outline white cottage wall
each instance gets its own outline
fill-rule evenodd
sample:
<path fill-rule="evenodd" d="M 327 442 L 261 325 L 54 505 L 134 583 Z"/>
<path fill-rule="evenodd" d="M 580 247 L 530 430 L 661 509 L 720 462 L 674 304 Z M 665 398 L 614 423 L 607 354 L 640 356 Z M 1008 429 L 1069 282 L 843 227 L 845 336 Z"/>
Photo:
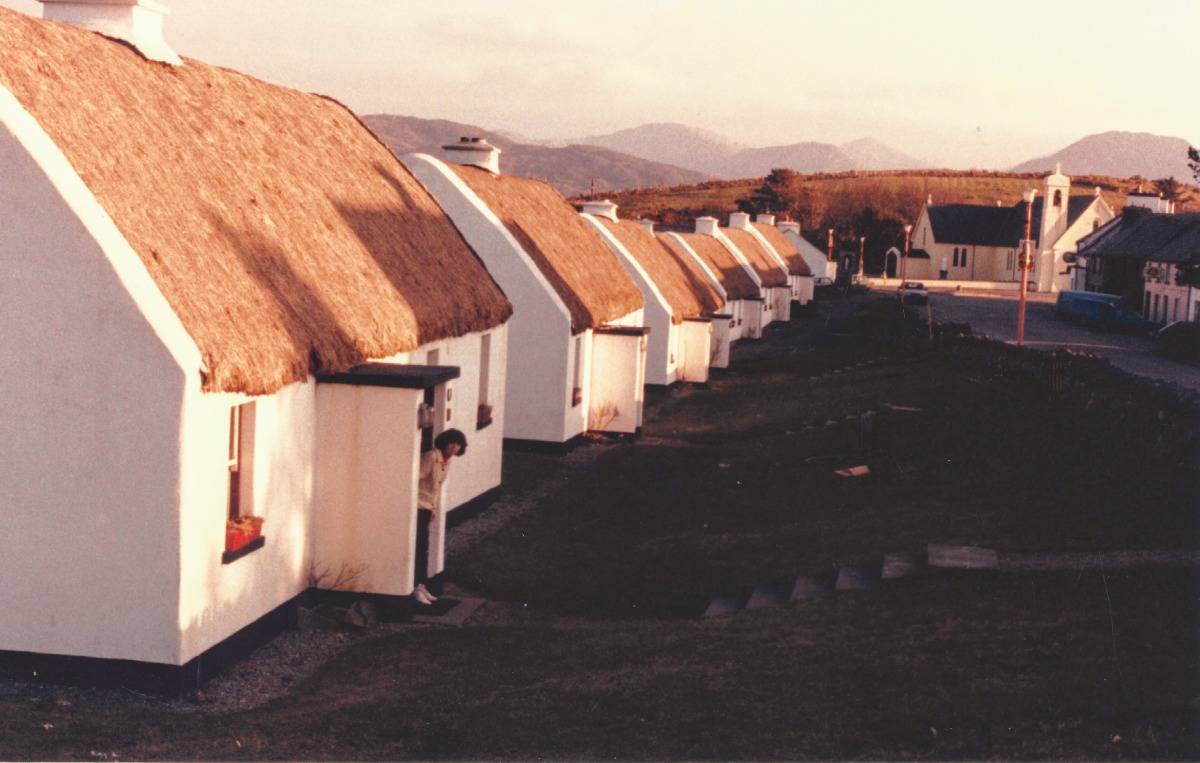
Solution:
<path fill-rule="evenodd" d="M 446 482 L 443 507 L 449 512 L 499 485 L 501 480 L 503 441 L 505 435 L 508 338 L 508 327 L 504 325 L 486 332 L 478 332 L 422 345 L 418 350 L 385 358 L 380 361 L 407 364 L 425 364 L 430 351 L 436 352 L 439 365 L 460 367 L 460 376 L 452 381 L 453 399 L 449 404 L 450 418 L 437 424 L 436 431 L 452 428 L 461 429 L 468 441 L 467 454 L 455 458 Z M 492 405 L 492 422 L 480 428 L 477 413 L 480 403 Z M 482 376 L 483 350 L 485 336 L 488 349 L 486 382 Z M 481 389 L 486 386 L 486 399 L 481 399 Z"/>
<path fill-rule="evenodd" d="M 592 367 L 588 410 L 589 418 L 588 429 L 600 431 L 622 433 L 634 433 L 641 426 L 644 398 L 646 339 L 645 335 L 601 330 L 592 334 Z"/>
<path fill-rule="evenodd" d="M 0 88 L 0 160 L 5 180 L 0 186 L 0 319 L 4 326 L 4 352 L 0 354 L 0 417 L 5 433 L 0 445 L 5 465 L 0 477 L 0 578 L 7 583 L 0 592 L 0 649 L 172 663 L 180 658 L 177 626 L 180 453 L 178 448 L 185 378 L 199 371 L 199 354 L 131 248 L 53 142 L 7 90 Z"/>
<path fill-rule="evenodd" d="M 683 381 L 703 384 L 707 382 L 710 374 L 710 365 L 713 361 L 714 335 L 714 326 L 721 322 L 721 319 L 699 318 L 690 318 L 684 320 L 680 326 L 681 346 L 679 378 Z"/>
<path fill-rule="evenodd" d="M 642 293 L 645 303 L 643 324 L 651 328 L 647 352 L 647 383 L 666 386 L 677 381 L 677 355 L 673 351 L 672 344 L 678 341 L 676 325 L 672 323 L 672 307 L 645 270 L 637 260 L 612 233 L 591 215 L 585 213 L 580 215 L 591 224 L 613 253 Z"/>
<path fill-rule="evenodd" d="M 339 589 L 391 595 L 408 595 L 414 585 L 411 552 L 415 542 L 417 490 L 420 448 L 417 414 L 424 390 L 359 385 L 322 383 L 317 385 L 317 450 L 316 507 L 312 564 L 317 573 L 327 573 L 326 587 L 341 573 L 351 575 Z"/>
<path fill-rule="evenodd" d="M 451 169 L 434 157 L 422 154 L 410 154 L 402 158 L 408 168 L 438 202 L 513 305 L 515 313 L 508 323 L 507 378 L 504 402 L 505 416 L 503 437 L 559 443 L 586 430 L 585 415 L 571 415 L 573 344 L 569 311 L 548 282 L 501 221 Z"/>
<path fill-rule="evenodd" d="M 190 385 L 185 400 L 182 454 L 180 550 L 180 599 L 178 625 L 182 635 L 180 664 L 196 656 L 307 589 L 313 538 L 317 429 L 317 383 L 310 381 L 289 385 L 273 395 L 254 398 L 252 488 L 243 498 L 242 513 L 263 517 L 264 547 L 228 564 L 222 564 L 228 508 L 230 413 L 232 407 L 252 400 L 244 396 L 203 393 L 198 384 Z"/>

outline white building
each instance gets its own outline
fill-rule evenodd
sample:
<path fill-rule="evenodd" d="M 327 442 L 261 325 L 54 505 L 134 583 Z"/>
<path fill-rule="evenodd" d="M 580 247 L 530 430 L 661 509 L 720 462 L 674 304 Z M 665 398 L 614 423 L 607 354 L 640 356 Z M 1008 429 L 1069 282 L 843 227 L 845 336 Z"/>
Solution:
<path fill-rule="evenodd" d="M 964 282 L 1013 283 L 1020 281 L 1019 256 L 1025 227 L 1026 205 L 1024 201 L 1009 205 L 949 204 L 935 205 L 928 199 L 911 233 L 911 250 L 905 267 L 906 277 L 915 280 L 944 280 Z M 1034 242 L 1034 268 L 1029 278 L 1030 288 L 1040 291 L 1056 291 L 1073 288 L 1073 269 L 1063 256 L 1076 250 L 1080 239 L 1112 218 L 1113 212 L 1097 188 L 1091 194 L 1070 196 L 1070 179 L 1057 169 L 1045 177 L 1031 210 L 1031 237 Z"/>
<path fill-rule="evenodd" d="M 161 4 L 105 2 L 48 2 L 46 13 L 102 29 L 105 36 L 0 9 L 0 158 L 5 174 L 0 189 L 0 313 L 6 344 L 0 359 L 0 419 L 5 423 L 0 476 L 0 654 L 20 654 L 22 666 L 40 665 L 47 655 L 129 661 L 173 682 L 203 680 L 215 649 L 244 628 L 259 623 L 309 587 L 310 576 L 343 572 L 344 588 L 383 594 L 410 593 L 421 425 L 464 428 L 471 446 L 450 474 L 448 508 L 499 484 L 506 328 L 512 307 L 430 195 L 350 111 L 329 99 L 277 87 L 228 70 L 174 57 L 159 34 Z M 481 411 L 495 422 L 479 430 Z"/>
<path fill-rule="evenodd" d="M 730 226 L 720 229 L 720 239 L 734 254 L 748 266 L 763 299 L 761 324 L 763 328 L 776 321 L 790 320 L 791 290 L 786 266 L 758 231 L 751 225 L 749 215 L 740 212 L 731 214 Z"/>
<path fill-rule="evenodd" d="M 744 338 L 761 339 L 764 299 L 749 265 L 735 254 L 733 248 L 723 243 L 716 218 L 702 217 L 695 221 L 695 233 L 670 232 L 661 235 L 661 240 L 673 250 L 691 257 L 699 264 L 712 284 L 719 288 L 726 303 L 724 312 L 715 316 L 721 320 L 727 320 L 727 329 L 723 336 L 718 334 L 718 348 L 712 366 L 722 368 L 728 365 L 728 351 L 732 343 Z"/>
<path fill-rule="evenodd" d="M 835 281 L 837 276 L 837 263 L 825 253 L 811 243 L 801 233 L 801 228 L 798 222 L 784 221 L 776 223 L 776 227 L 787 237 L 808 267 L 815 280 L 826 279 L 828 283 Z"/>
<path fill-rule="evenodd" d="M 1200 320 L 1200 291 L 1193 284 L 1197 282 L 1196 274 L 1200 269 L 1200 214 L 1158 212 L 1171 208 L 1167 203 L 1155 204 L 1140 196 L 1126 206 L 1121 216 L 1079 241 L 1079 260 L 1087 263 L 1087 289 L 1122 295 L 1131 306 L 1139 307 L 1146 319 L 1163 323 Z"/>
<path fill-rule="evenodd" d="M 759 214 L 750 225 L 752 230 L 785 267 L 790 288 L 790 297 L 792 301 L 801 306 L 808 304 L 814 297 L 815 278 L 812 270 L 791 237 L 775 226 L 775 216 L 768 214 Z M 732 215 L 730 226 L 735 225 Z"/>
<path fill-rule="evenodd" d="M 635 433 L 642 424 L 647 347 L 642 294 L 592 226 L 556 191 L 544 182 L 500 174 L 498 150 L 483 140 L 466 138 L 445 147 L 443 160 L 422 153 L 404 156 L 405 163 L 444 209 L 514 305 L 515 315 L 510 323 L 505 432 L 506 439 L 563 445 L 589 430 L 622 433 Z"/>
<path fill-rule="evenodd" d="M 722 311 L 724 300 L 713 285 L 699 272 L 690 257 L 680 256 L 655 237 L 652 222 L 623 221 L 618 218 L 615 204 L 606 200 L 585 202 L 582 211 L 584 218 L 590 222 L 620 261 L 641 292 L 645 301 L 645 324 L 649 327 L 646 382 L 655 385 L 668 385 L 678 381 L 707 383 L 713 353 L 714 329 L 712 314 Z"/>

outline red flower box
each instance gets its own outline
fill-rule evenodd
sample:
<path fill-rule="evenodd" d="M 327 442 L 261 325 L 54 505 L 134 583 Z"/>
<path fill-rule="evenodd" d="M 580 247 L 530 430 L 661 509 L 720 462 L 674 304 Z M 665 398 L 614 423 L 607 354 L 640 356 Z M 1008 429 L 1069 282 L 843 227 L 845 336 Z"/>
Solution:
<path fill-rule="evenodd" d="M 228 520 L 226 528 L 225 551 L 236 551 L 261 536 L 262 518 L 254 516 L 247 516 L 234 520 Z"/>

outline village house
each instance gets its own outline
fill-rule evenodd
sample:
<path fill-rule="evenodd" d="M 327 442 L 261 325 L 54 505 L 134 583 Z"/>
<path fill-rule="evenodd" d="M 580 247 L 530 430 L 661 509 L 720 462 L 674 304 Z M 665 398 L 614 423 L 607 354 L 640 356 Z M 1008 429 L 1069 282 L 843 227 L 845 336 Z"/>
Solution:
<path fill-rule="evenodd" d="M 776 228 L 783 234 L 799 254 L 811 272 L 815 282 L 826 283 L 831 283 L 837 279 L 837 263 L 824 252 L 813 244 L 802 234 L 800 224 L 792 221 L 782 221 L 775 223 Z M 758 215 L 760 223 L 773 215 Z"/>
<path fill-rule="evenodd" d="M 542 181 L 502 175 L 498 150 L 482 139 L 467 138 L 444 147 L 442 159 L 424 154 L 409 154 L 402 160 L 443 208 L 513 303 L 515 314 L 510 324 L 505 439 L 560 446 L 591 430 L 625 434 L 637 432 L 642 423 L 647 348 L 643 294 L 592 226 L 553 187 Z"/>
<path fill-rule="evenodd" d="M 719 368 L 727 367 L 732 343 L 743 338 L 760 338 L 762 331 L 762 296 L 748 266 L 714 235 L 718 229 L 716 218 L 698 218 L 695 224 L 698 231 L 712 232 L 666 232 L 659 235 L 661 241 L 678 254 L 692 258 L 702 269 L 713 285 L 718 288 L 726 304 L 723 312 L 713 317 L 727 322 L 727 330 L 715 351 L 712 366 Z"/>
<path fill-rule="evenodd" d="M 639 288 L 645 301 L 645 323 L 649 329 L 646 380 L 649 385 L 668 385 L 678 381 L 705 383 L 708 379 L 714 341 L 714 315 L 724 306 L 724 300 L 689 257 L 679 255 L 655 237 L 651 221 L 621 221 L 617 215 L 617 206 L 609 200 L 584 202 L 581 214 L 594 226 Z M 727 332 L 727 322 L 717 320 L 717 332 Z"/>
<path fill-rule="evenodd" d="M 748 264 L 764 299 L 762 323 L 763 328 L 775 321 L 785 321 L 790 319 L 791 297 L 791 287 L 786 266 L 758 231 L 753 228 L 748 213 L 731 213 L 729 227 L 721 229 L 723 242 L 732 247 L 732 251 Z"/>
<path fill-rule="evenodd" d="M 1146 319 L 1162 323 L 1200 320 L 1200 290 L 1195 286 L 1200 265 L 1200 214 L 1192 213 L 1175 214 L 1166 212 L 1167 204 L 1155 204 L 1136 198 L 1118 217 L 1080 241 L 1078 257 L 1087 264 L 1087 290 L 1122 295 L 1131 306 L 1140 310 Z"/>
<path fill-rule="evenodd" d="M 48 22 L 0 8 L 0 161 L 5 169 L 0 191 L 0 278 L 6 350 L 0 358 L 0 417 L 5 425 L 0 492 L 0 663 L 28 675 L 51 664 L 124 666 L 180 687 L 204 680 L 230 643 L 244 643 L 263 623 L 278 624 L 287 604 L 315 582 L 374 594 L 407 595 L 412 591 L 419 455 L 436 433 L 451 426 L 465 430 L 471 447 L 453 466 L 442 507 L 449 510 L 499 485 L 509 302 L 430 195 L 348 109 L 328 98 L 297 92 L 174 54 L 161 36 L 164 6 L 145 0 L 118 3 L 56 0 L 43 6 Z"/>
<path fill-rule="evenodd" d="M 888 258 L 888 275 L 904 274 L 910 280 L 940 280 L 1010 284 L 1020 282 L 1019 260 L 1026 219 L 1026 203 L 1022 200 L 1010 206 L 967 204 L 933 204 L 931 197 L 926 202 L 911 233 L 910 251 L 903 264 Z M 1032 205 L 1031 237 L 1033 241 L 1034 267 L 1029 276 L 1029 289 L 1047 292 L 1072 288 L 1072 272 L 1064 255 L 1075 251 L 1078 240 L 1112 218 L 1113 212 L 1097 188 L 1089 195 L 1070 196 L 1070 179 L 1056 166 L 1055 172 L 1047 175 Z"/>
<path fill-rule="evenodd" d="M 775 216 L 768 214 L 758 214 L 749 229 L 756 234 L 762 242 L 768 246 L 784 266 L 787 274 L 791 299 L 797 306 L 803 306 L 811 302 L 814 296 L 815 279 L 811 268 L 792 239 L 775 226 Z"/>

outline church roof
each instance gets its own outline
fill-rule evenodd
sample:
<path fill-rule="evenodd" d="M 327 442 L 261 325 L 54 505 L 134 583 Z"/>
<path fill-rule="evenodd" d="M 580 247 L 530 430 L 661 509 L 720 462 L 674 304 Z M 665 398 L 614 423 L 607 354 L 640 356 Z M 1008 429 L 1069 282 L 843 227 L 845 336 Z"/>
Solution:
<path fill-rule="evenodd" d="M 1126 209 L 1122 215 L 1080 240 L 1078 253 L 1087 256 L 1134 258 L 1158 262 L 1183 263 L 1200 263 L 1200 214 L 1157 214 L 1136 209 Z"/>
<path fill-rule="evenodd" d="M 1022 201 L 1008 207 L 967 204 L 955 204 L 931 206 L 927 208 L 935 239 L 939 244 L 959 244 L 1016 248 L 1024 234 L 1025 205 Z M 1097 197 L 1090 195 L 1077 195 L 1068 198 L 1067 218 L 1069 227 L 1095 202 Z M 1036 198 L 1033 204 L 1031 229 L 1034 240 L 1038 239 L 1041 223 L 1044 198 Z"/>

